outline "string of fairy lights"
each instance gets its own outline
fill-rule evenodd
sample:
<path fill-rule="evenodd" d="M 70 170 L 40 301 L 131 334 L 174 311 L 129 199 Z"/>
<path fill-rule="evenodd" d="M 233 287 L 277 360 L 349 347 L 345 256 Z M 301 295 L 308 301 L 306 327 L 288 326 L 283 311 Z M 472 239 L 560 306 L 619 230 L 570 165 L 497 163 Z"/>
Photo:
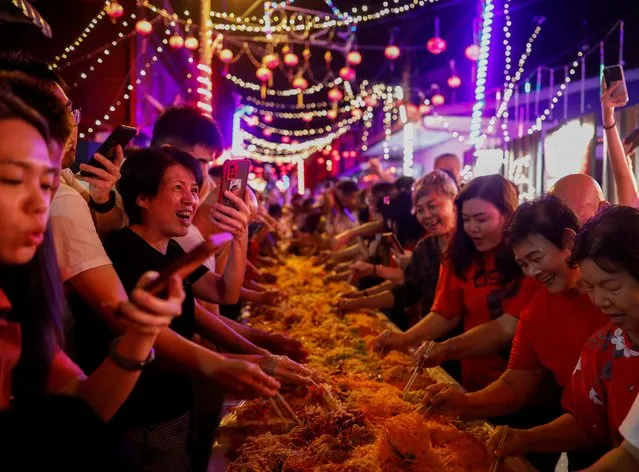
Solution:
<path fill-rule="evenodd" d="M 55 60 L 52 65 L 53 68 L 56 68 L 61 60 L 67 59 L 69 54 L 75 51 L 76 48 L 79 47 L 94 29 L 97 24 L 106 16 L 106 11 L 104 7 L 89 23 L 84 29 L 80 35 L 68 45 L 64 48 L 63 52 L 59 55 L 55 56 Z"/>
<path fill-rule="evenodd" d="M 267 89 L 266 93 L 271 96 L 280 96 L 287 97 L 296 96 L 300 94 L 306 95 L 315 94 L 326 88 L 332 88 L 343 83 L 343 79 L 339 77 L 325 84 L 323 83 L 319 83 L 302 90 L 298 88 L 284 89 L 272 90 L 274 89 Z M 262 85 L 252 82 L 244 80 L 230 73 L 224 76 L 236 85 L 242 88 L 254 91 L 261 91 Z"/>

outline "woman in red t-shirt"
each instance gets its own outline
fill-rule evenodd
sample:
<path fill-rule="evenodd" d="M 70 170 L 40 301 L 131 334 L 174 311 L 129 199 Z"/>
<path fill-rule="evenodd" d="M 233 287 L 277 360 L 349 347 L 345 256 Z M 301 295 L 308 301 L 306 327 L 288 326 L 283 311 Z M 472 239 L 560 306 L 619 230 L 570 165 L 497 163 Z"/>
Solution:
<path fill-rule="evenodd" d="M 510 430 L 503 447 L 497 448 L 496 455 L 501 456 L 533 451 L 559 452 L 586 448 L 602 444 L 613 446 L 622 442 L 619 427 L 628 413 L 639 390 L 639 210 L 627 207 L 619 207 L 606 210 L 589 222 L 577 237 L 571 258 L 581 269 L 584 287 L 593 303 L 609 318 L 609 322 L 587 341 L 570 381 L 564 392 L 562 403 L 566 413 L 551 423 L 528 430 Z M 497 444 L 501 430 L 490 440 L 493 448 Z"/>
<path fill-rule="evenodd" d="M 518 204 L 518 198 L 515 186 L 500 175 L 481 176 L 470 182 L 458 196 L 455 203 L 457 214 L 456 226 L 442 263 L 434 301 L 430 313 L 416 325 L 404 333 L 389 334 L 385 344 L 389 349 L 406 349 L 422 342 L 443 337 L 461 322 L 465 331 L 498 318 L 511 310 L 517 310 L 524 297 L 527 301 L 531 294 L 528 290 L 521 290 L 523 276 L 510 251 L 504 243 L 504 231 Z M 503 373 L 507 365 L 507 357 L 493 354 L 462 361 L 462 386 L 471 391 L 481 389 L 493 382 Z"/>

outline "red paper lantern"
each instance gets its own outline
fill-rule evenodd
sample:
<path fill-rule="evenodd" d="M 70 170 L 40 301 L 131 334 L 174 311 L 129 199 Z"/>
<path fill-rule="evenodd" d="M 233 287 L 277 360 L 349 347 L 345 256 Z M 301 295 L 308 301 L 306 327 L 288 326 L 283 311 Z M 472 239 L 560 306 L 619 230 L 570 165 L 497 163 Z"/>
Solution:
<path fill-rule="evenodd" d="M 233 52 L 229 49 L 222 49 L 224 50 L 220 51 L 219 56 L 220 59 L 223 63 L 228 64 L 233 60 Z"/>
<path fill-rule="evenodd" d="M 368 95 L 364 100 L 365 103 L 367 107 L 375 107 L 377 104 L 377 100 L 376 96 L 372 95 Z"/>
<path fill-rule="evenodd" d="M 330 154 L 330 150 L 328 148 L 324 148 L 322 152 L 322 154 L 328 156 Z"/>
<path fill-rule="evenodd" d="M 284 61 L 285 65 L 292 68 L 297 66 L 299 62 L 299 60 L 298 56 L 293 53 L 288 52 L 284 57 Z"/>
<path fill-rule="evenodd" d="M 143 20 L 139 20 L 136 24 L 135 29 L 137 33 L 144 36 L 148 35 L 152 32 L 153 28 L 152 24 L 147 20 L 145 19 L 141 19 Z"/>
<path fill-rule="evenodd" d="M 433 108 L 429 105 L 425 104 L 421 104 L 419 107 L 419 111 L 421 115 L 425 115 L 429 113 L 432 109 Z"/>
<path fill-rule="evenodd" d="M 268 128 L 264 130 L 263 133 L 264 136 L 268 137 L 272 136 L 273 132 L 270 128 Z"/>
<path fill-rule="evenodd" d="M 256 73 L 256 77 L 262 82 L 266 82 L 272 79 L 272 71 L 269 69 L 265 67 L 261 67 L 257 69 Z"/>
<path fill-rule="evenodd" d="M 357 66 L 362 63 L 362 58 L 361 54 L 357 51 L 352 51 L 347 54 L 346 61 L 349 65 L 356 66 Z"/>
<path fill-rule="evenodd" d="M 282 143 L 289 144 L 291 142 L 291 138 L 288 136 L 282 136 L 281 141 Z"/>
<path fill-rule="evenodd" d="M 192 36 L 190 36 L 185 40 L 184 44 L 187 49 L 191 50 L 195 50 L 199 47 L 199 43 L 198 39 Z"/>
<path fill-rule="evenodd" d="M 330 102 L 336 103 L 343 99 L 343 94 L 340 89 L 336 88 L 333 88 L 329 90 L 328 94 L 328 98 Z"/>
<path fill-rule="evenodd" d="M 325 163 L 325 159 L 320 157 L 320 158 L 317 159 L 317 163 L 321 165 L 323 165 Z"/>
<path fill-rule="evenodd" d="M 332 109 L 327 112 L 327 117 L 331 120 L 335 120 L 337 117 L 337 111 Z"/>
<path fill-rule="evenodd" d="M 331 156 L 333 157 L 337 157 L 339 156 L 339 152 L 338 150 L 334 150 L 331 152 Z"/>
<path fill-rule="evenodd" d="M 400 48 L 394 45 L 390 45 L 385 48 L 385 57 L 390 60 L 396 60 L 400 55 Z"/>
<path fill-rule="evenodd" d="M 267 54 L 263 59 L 263 64 L 268 68 L 272 70 L 278 67 L 279 65 L 279 59 L 277 55 L 273 54 Z"/>
<path fill-rule="evenodd" d="M 432 38 L 427 42 L 426 47 L 429 52 L 436 55 L 443 53 L 446 49 L 447 45 L 445 40 L 442 38 L 437 36 Z"/>
<path fill-rule="evenodd" d="M 412 104 L 408 104 L 406 107 L 407 116 L 409 121 L 414 122 L 418 120 L 419 118 L 419 109 L 416 105 Z"/>
<path fill-rule="evenodd" d="M 475 44 L 470 44 L 465 50 L 465 54 L 466 58 L 472 61 L 477 61 L 479 57 L 480 53 L 481 50 L 479 45 Z"/>
<path fill-rule="evenodd" d="M 310 123 L 313 119 L 313 115 L 310 113 L 306 113 L 302 115 L 302 121 L 306 123 Z"/>
<path fill-rule="evenodd" d="M 439 106 L 444 104 L 445 102 L 445 98 L 442 94 L 438 93 L 431 97 L 431 103 L 436 106 Z"/>
<path fill-rule="evenodd" d="M 291 142 L 291 145 L 296 145 L 300 144 L 298 140 L 293 139 Z"/>
<path fill-rule="evenodd" d="M 265 123 L 269 124 L 273 122 L 273 116 L 270 114 L 265 114 L 263 118 L 264 123 Z"/>
<path fill-rule="evenodd" d="M 183 47 L 184 45 L 184 39 L 180 36 L 177 34 L 175 34 L 169 38 L 169 45 L 174 49 L 179 49 Z"/>
<path fill-rule="evenodd" d="M 309 84 L 308 85 L 308 81 L 304 78 L 300 76 L 295 78 L 292 82 L 292 86 L 297 89 L 302 91 L 307 89 Z"/>
<path fill-rule="evenodd" d="M 107 14 L 111 19 L 115 20 L 119 18 L 123 15 L 124 11 L 123 7 L 121 6 L 117 0 L 113 0 L 107 5 L 105 10 Z"/>
<path fill-rule="evenodd" d="M 355 158 L 357 156 L 357 152 L 353 150 L 353 151 L 350 152 L 350 156 L 351 158 Z"/>
<path fill-rule="evenodd" d="M 447 82 L 449 87 L 452 88 L 457 88 L 461 86 L 461 79 L 460 77 L 456 75 L 451 75 L 453 76 L 449 77 Z"/>
<path fill-rule="evenodd" d="M 349 67 L 344 67 L 339 70 L 339 75 L 343 80 L 347 81 L 351 81 L 355 79 L 356 73 L 354 69 Z"/>

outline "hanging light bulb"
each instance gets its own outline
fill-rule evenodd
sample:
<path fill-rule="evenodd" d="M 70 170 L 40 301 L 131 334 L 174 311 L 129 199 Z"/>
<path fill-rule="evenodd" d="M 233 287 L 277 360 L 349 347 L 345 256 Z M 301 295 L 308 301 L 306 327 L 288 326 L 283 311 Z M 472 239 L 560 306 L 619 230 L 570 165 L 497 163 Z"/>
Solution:
<path fill-rule="evenodd" d="M 263 64 L 268 68 L 272 70 L 278 67 L 279 65 L 279 59 L 277 55 L 273 54 L 267 54 L 263 59 Z"/>
<path fill-rule="evenodd" d="M 461 79 L 458 75 L 453 75 L 449 77 L 447 82 L 449 87 L 454 89 L 455 88 L 459 88 L 461 85 Z"/>
<path fill-rule="evenodd" d="M 309 84 L 307 80 L 301 76 L 297 76 L 292 82 L 292 86 L 297 89 L 302 91 L 307 89 Z"/>
<path fill-rule="evenodd" d="M 385 49 L 385 57 L 390 60 L 396 60 L 400 55 L 400 48 L 395 45 L 388 45 Z"/>
<path fill-rule="evenodd" d="M 433 95 L 431 99 L 431 103 L 435 106 L 440 106 L 444 104 L 445 102 L 445 97 L 439 92 L 434 95 Z"/>
<path fill-rule="evenodd" d="M 105 8 L 107 14 L 113 21 L 123 16 L 124 10 L 117 0 L 112 0 Z"/>
<path fill-rule="evenodd" d="M 343 99 L 343 94 L 340 89 L 336 88 L 333 88 L 329 90 L 328 94 L 328 98 L 330 102 L 336 103 Z"/>
<path fill-rule="evenodd" d="M 356 73 L 354 69 L 350 67 L 342 67 L 339 72 L 339 76 L 344 80 L 349 82 L 355 79 Z"/>
<path fill-rule="evenodd" d="M 427 50 L 431 53 L 437 55 L 443 53 L 446 49 L 447 45 L 445 40 L 440 36 L 440 27 L 439 18 L 435 17 L 435 33 L 433 38 L 429 39 L 426 45 Z"/>
<path fill-rule="evenodd" d="M 481 49 L 479 45 L 475 44 L 470 44 L 472 45 L 467 46 L 465 50 L 465 54 L 466 58 L 472 61 L 477 61 L 479 57 Z"/>
<path fill-rule="evenodd" d="M 297 55 L 293 53 L 289 52 L 284 57 L 284 61 L 285 65 L 292 68 L 297 66 L 299 62 L 299 59 Z"/>
<path fill-rule="evenodd" d="M 184 45 L 184 40 L 181 36 L 176 33 L 169 38 L 169 45 L 174 49 L 179 49 L 183 47 Z"/>
<path fill-rule="evenodd" d="M 228 64 L 233 60 L 233 52 L 229 49 L 222 49 L 219 54 L 219 58 L 223 63 Z"/>
<path fill-rule="evenodd" d="M 351 51 L 347 54 L 346 61 L 347 63 L 352 66 L 356 66 L 360 65 L 362 61 L 362 57 L 360 53 L 357 51 Z"/>
<path fill-rule="evenodd" d="M 331 120 L 335 120 L 337 117 L 337 110 L 332 109 L 327 112 L 327 117 Z"/>
<path fill-rule="evenodd" d="M 195 50 L 199 47 L 199 43 L 198 39 L 193 36 L 190 36 L 185 40 L 184 45 L 185 47 L 190 50 Z"/>
<path fill-rule="evenodd" d="M 148 35 L 152 32 L 153 28 L 152 24 L 147 20 L 145 19 L 141 19 L 136 23 L 135 28 L 136 32 L 139 34 L 143 36 L 147 36 Z"/>
<path fill-rule="evenodd" d="M 267 82 L 271 80 L 272 78 L 272 71 L 269 69 L 265 67 L 261 67 L 257 69 L 256 73 L 256 77 L 262 82 Z"/>

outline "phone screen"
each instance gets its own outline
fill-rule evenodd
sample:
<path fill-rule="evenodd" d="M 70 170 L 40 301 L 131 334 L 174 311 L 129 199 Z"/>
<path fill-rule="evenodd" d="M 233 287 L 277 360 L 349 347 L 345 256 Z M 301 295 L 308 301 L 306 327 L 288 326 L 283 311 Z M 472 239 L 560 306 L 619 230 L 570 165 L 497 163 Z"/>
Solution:
<path fill-rule="evenodd" d="M 114 160 L 114 148 L 119 144 L 123 149 L 137 134 L 137 130 L 136 128 L 123 125 L 119 125 L 107 138 L 99 147 L 96 153 L 101 155 L 112 161 Z M 87 162 L 87 164 L 97 168 L 104 169 L 103 165 L 93 157 Z M 89 176 L 93 175 L 89 172 L 81 171 L 81 175 Z"/>
<path fill-rule="evenodd" d="M 624 79 L 622 70 L 621 66 L 617 65 L 616 66 L 612 66 L 604 68 L 604 77 L 606 81 L 606 85 L 609 87 L 614 82 L 620 81 Z"/>
<path fill-rule="evenodd" d="M 246 189 L 250 165 L 250 161 L 243 159 L 245 160 L 229 160 L 224 162 L 222 174 L 221 186 L 219 196 L 219 201 L 224 205 L 233 207 L 237 209 L 235 204 L 223 194 L 227 191 L 233 192 L 236 196 L 243 200 L 245 196 Z"/>

